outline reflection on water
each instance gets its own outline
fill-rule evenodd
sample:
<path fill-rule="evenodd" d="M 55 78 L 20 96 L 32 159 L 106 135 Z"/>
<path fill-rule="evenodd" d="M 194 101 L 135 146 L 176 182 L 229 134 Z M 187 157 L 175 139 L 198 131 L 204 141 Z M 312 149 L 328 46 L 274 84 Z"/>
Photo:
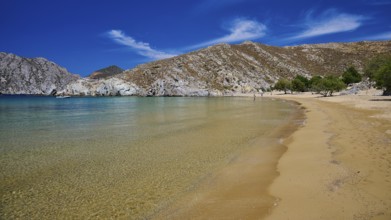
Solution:
<path fill-rule="evenodd" d="M 58 99 L 47 97 L 0 97 L 0 194 L 1 198 L 0 211 L 0 218 L 23 218 L 42 219 L 65 218 L 114 218 L 139 219 L 147 216 L 169 203 L 179 196 L 194 189 L 200 181 L 244 150 L 248 149 L 255 138 L 264 137 L 277 126 L 286 123 L 295 109 L 292 104 L 268 99 L 259 99 L 253 103 L 252 98 L 138 98 L 134 97 L 108 98 L 82 98 Z"/>

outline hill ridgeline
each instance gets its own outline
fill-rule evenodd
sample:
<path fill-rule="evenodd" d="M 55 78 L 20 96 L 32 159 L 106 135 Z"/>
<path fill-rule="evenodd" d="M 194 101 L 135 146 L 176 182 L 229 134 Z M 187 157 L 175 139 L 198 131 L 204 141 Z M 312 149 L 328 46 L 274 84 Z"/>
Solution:
<path fill-rule="evenodd" d="M 144 96 L 216 96 L 231 95 L 239 93 L 253 93 L 270 87 L 280 78 L 292 78 L 298 75 L 309 77 L 316 75 L 341 75 L 347 67 L 354 66 L 361 74 L 367 62 L 372 58 L 380 54 L 391 54 L 391 41 L 362 42 L 348 43 L 334 43 L 278 47 L 248 41 L 238 45 L 220 44 L 171 58 L 143 64 L 132 69 L 123 71 L 119 68 L 114 67 L 106 69 L 109 74 L 105 74 L 100 71 L 96 71 L 100 77 L 77 78 L 72 75 L 64 74 L 62 84 L 57 86 L 59 94 L 69 95 L 92 96 L 135 95 Z M 28 77 L 20 77 L 15 81 L 19 81 L 19 88 L 25 89 L 16 91 L 36 92 L 43 90 L 47 93 L 50 89 L 36 89 L 34 84 L 27 81 Z M 0 56 L 1 93 L 14 92 L 14 84 L 3 84 L 4 72 L 16 70 L 4 69 L 3 60 Z"/>

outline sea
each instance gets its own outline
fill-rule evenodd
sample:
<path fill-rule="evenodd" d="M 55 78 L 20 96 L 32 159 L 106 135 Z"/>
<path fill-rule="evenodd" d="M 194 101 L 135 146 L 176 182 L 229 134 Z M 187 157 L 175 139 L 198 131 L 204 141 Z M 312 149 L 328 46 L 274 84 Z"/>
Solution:
<path fill-rule="evenodd" d="M 280 142 L 284 134 L 276 135 L 278 129 L 291 123 L 297 123 L 293 116 L 300 110 L 296 104 L 276 99 L 258 97 L 254 102 L 253 97 L 75 97 L 64 99 L 52 97 L 28 96 L 9 96 L 1 95 L 0 100 L 0 219 L 113 219 L 145 219 L 172 203 L 182 196 L 196 189 L 200 183 L 228 164 L 231 160 L 247 150 L 265 147 L 258 140 L 262 139 Z"/>

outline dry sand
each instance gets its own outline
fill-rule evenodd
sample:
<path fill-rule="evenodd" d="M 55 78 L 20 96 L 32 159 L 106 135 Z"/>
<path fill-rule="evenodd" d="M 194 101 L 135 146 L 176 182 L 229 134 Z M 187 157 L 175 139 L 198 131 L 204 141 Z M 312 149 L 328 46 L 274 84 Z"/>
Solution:
<path fill-rule="evenodd" d="M 280 175 L 273 183 L 270 188 L 270 193 L 279 199 L 271 213 L 266 219 L 378 219 L 391 220 L 391 98 L 375 96 L 380 91 L 372 90 L 355 95 L 321 98 L 311 95 L 297 95 L 281 96 L 281 98 L 300 102 L 307 110 L 307 118 L 305 126 L 293 134 L 288 141 L 288 150 L 279 161 L 278 168 Z"/>

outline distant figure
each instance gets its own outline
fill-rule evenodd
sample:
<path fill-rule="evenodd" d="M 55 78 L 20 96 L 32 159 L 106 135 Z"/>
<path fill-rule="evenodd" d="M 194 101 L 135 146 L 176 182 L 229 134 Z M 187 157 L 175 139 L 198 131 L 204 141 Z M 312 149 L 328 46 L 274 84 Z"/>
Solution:
<path fill-rule="evenodd" d="M 256 97 L 255 93 L 254 92 L 253 101 L 255 101 Z"/>

